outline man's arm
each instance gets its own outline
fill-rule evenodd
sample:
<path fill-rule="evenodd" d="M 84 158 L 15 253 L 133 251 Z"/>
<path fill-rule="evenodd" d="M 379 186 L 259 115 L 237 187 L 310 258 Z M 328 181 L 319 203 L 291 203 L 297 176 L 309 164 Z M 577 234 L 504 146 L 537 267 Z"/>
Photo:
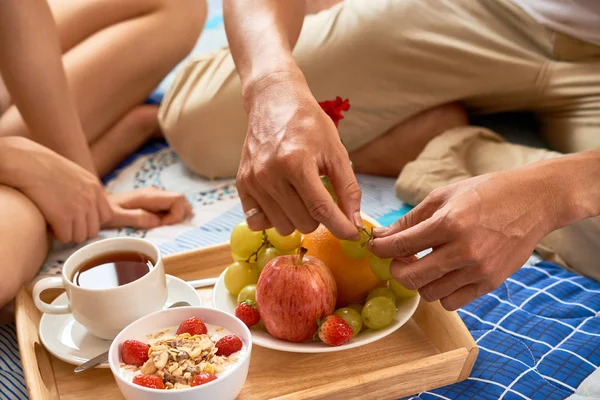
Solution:
<path fill-rule="evenodd" d="M 262 81 L 267 80 L 274 74 L 287 74 L 301 78 L 301 73 L 292 56 L 292 50 L 299 36 L 305 15 L 305 0 L 224 0 L 224 12 L 225 26 L 232 55 L 242 82 L 244 97 L 252 96 L 254 86 Z"/>
<path fill-rule="evenodd" d="M 583 219 L 600 215 L 600 149 L 534 163 L 518 169 L 477 176 L 436 190 L 404 217 L 389 227 L 376 229 L 372 252 L 383 258 L 393 258 L 391 272 L 395 279 L 411 290 L 418 290 L 425 301 L 440 300 L 445 309 L 454 310 L 495 289 L 526 262 L 539 241 L 550 232 Z M 434 251 L 417 261 L 408 262 L 399 260 L 430 248 Z"/>
<path fill-rule="evenodd" d="M 305 12 L 303 0 L 224 0 L 225 23 L 231 51 L 241 79 L 243 102 L 249 117 L 248 130 L 242 154 L 237 180 L 238 191 L 250 227 L 254 230 L 262 230 L 273 226 L 282 234 L 287 235 L 297 229 L 304 233 L 312 232 L 321 223 L 337 236 L 344 239 L 358 239 L 357 225 L 362 225 L 360 214 L 360 190 L 350 164 L 347 152 L 341 142 L 335 126 L 314 98 L 302 73 L 292 57 L 292 49 L 299 36 Z M 328 175 L 339 199 L 339 208 L 321 182 L 320 175 Z"/>
<path fill-rule="evenodd" d="M 73 161 L 95 174 L 93 162 L 75 105 L 70 95 L 62 62 L 62 54 L 55 24 L 46 0 L 0 0 L 0 72 L 14 102 L 29 130 L 32 139 Z"/>

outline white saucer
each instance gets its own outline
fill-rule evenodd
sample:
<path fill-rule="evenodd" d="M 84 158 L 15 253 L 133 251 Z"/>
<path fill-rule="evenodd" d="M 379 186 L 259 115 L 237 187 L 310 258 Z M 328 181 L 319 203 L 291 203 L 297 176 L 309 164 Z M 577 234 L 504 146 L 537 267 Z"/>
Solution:
<path fill-rule="evenodd" d="M 43 314 L 40 321 L 39 332 L 41 342 L 50 353 L 59 359 L 71 364 L 78 365 L 108 350 L 112 341 L 103 340 L 89 334 L 86 329 L 74 320 L 71 314 L 57 315 Z M 168 296 L 165 307 L 178 301 L 187 301 L 193 306 L 202 306 L 202 302 L 195 289 L 184 281 L 176 277 L 167 275 L 167 284 Z M 67 296 L 64 292 L 51 303 L 59 306 L 67 304 Z M 108 363 L 97 366 L 101 368 L 108 368 Z"/>

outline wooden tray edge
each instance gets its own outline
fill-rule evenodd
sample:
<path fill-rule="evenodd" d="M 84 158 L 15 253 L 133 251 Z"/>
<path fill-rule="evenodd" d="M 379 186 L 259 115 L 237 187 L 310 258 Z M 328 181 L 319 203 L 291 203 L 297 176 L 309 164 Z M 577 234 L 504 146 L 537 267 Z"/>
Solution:
<path fill-rule="evenodd" d="M 356 391 L 363 393 L 369 393 L 370 398 L 384 399 L 385 398 L 394 399 L 454 383 L 459 381 L 460 368 L 448 368 L 452 366 L 457 367 L 462 366 L 470 355 L 466 349 L 462 348 L 442 353 L 409 363 L 400 364 L 395 366 L 373 371 L 359 376 L 353 376 L 324 385 L 300 391 L 275 398 L 274 400 L 282 400 L 301 399 L 305 400 L 330 399 L 347 400 L 356 396 Z M 437 369 L 439 373 L 432 376 L 428 373 L 433 369 Z M 407 381 L 406 376 L 414 377 L 414 380 Z"/>
<path fill-rule="evenodd" d="M 59 394 L 49 353 L 40 342 L 38 327 L 41 315 L 35 306 L 30 294 L 24 286 L 19 291 L 15 299 L 15 316 L 17 336 L 23 372 L 30 398 L 38 400 L 59 400 Z"/>

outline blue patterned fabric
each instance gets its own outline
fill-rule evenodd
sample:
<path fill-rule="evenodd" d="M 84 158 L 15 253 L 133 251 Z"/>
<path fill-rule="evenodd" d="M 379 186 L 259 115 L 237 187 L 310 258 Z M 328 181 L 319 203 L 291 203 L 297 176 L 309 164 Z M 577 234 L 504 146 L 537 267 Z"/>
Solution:
<path fill-rule="evenodd" d="M 584 379 L 600 365 L 600 283 L 572 273 L 550 263 L 542 262 L 534 266 L 525 266 L 515 273 L 499 288 L 462 309 L 459 313 L 480 347 L 480 353 L 470 378 L 463 382 L 421 394 L 410 398 L 422 400 L 439 399 L 467 400 L 474 399 L 521 399 L 562 400 L 571 395 Z"/>

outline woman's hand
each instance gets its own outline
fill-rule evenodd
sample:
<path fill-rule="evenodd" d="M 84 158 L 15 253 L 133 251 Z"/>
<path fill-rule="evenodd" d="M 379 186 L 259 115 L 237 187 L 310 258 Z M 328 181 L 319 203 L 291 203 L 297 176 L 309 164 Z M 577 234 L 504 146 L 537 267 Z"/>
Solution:
<path fill-rule="evenodd" d="M 454 310 L 495 289 L 527 261 L 539 240 L 558 226 L 558 219 L 554 179 L 549 179 L 540 168 L 524 168 L 524 169 L 485 175 L 473 178 L 435 190 L 420 204 L 405 216 L 389 227 L 375 230 L 372 251 L 380 257 L 402 258 L 432 248 L 431 253 L 412 263 L 393 261 L 391 267 L 392 274 L 396 280 L 411 290 L 417 290 L 426 301 L 440 300 L 445 309 Z"/>
<path fill-rule="evenodd" d="M 251 100 L 246 102 L 249 113 L 249 125 L 237 179 L 237 187 L 249 225 L 254 230 L 262 230 L 274 226 L 281 234 L 288 235 L 296 229 L 304 233 L 312 232 L 321 222 L 338 238 L 353 239 L 358 237 L 357 226 L 362 226 L 360 215 L 360 203 L 361 193 L 351 166 L 348 154 L 341 141 L 337 130 L 331 120 L 323 111 L 308 89 L 304 80 L 287 74 L 283 74 L 260 81 L 252 90 Z M 339 200 L 339 208 L 320 180 L 321 175 L 329 175 Z"/>
<path fill-rule="evenodd" d="M 110 204 L 114 214 L 112 219 L 103 225 L 105 229 L 126 227 L 130 227 L 140 229 L 149 229 L 161 226 L 175 224 L 181 222 L 192 215 L 192 207 L 183 194 L 165 191 L 152 187 L 148 187 L 121 194 L 112 194 L 108 196 Z"/>
<path fill-rule="evenodd" d="M 97 177 L 80 166 L 43 146 L 22 137 L 3 138 L 3 156 L 6 162 L 2 182 L 20 190 L 35 203 L 44 216 L 56 239 L 64 243 L 78 243 L 97 236 L 101 225 L 112 219 L 113 213 L 104 193 L 104 189 Z"/>

